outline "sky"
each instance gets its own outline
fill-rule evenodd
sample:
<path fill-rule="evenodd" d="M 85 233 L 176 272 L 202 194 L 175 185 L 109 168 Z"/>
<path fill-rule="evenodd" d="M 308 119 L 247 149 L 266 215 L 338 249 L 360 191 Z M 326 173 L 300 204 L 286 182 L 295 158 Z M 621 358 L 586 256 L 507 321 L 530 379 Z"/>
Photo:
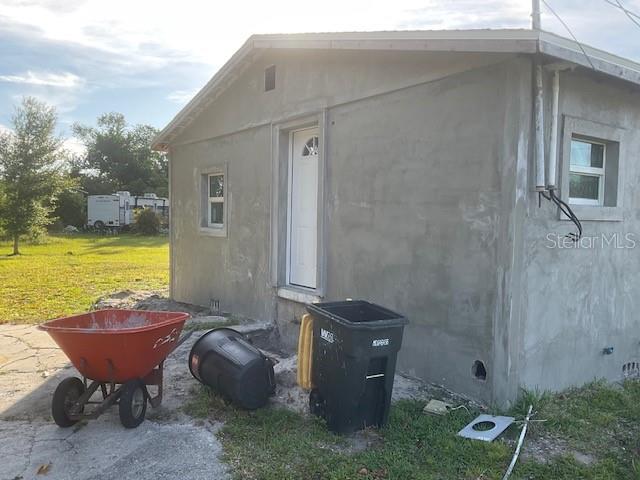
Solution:
<path fill-rule="evenodd" d="M 211 77 L 252 33 L 491 28 L 530 28 L 531 0 L 326 0 L 313 4 L 282 0 L 263 1 L 220 0 L 0 0 L 0 130 L 9 127 L 13 110 L 23 96 L 31 95 L 55 106 L 59 116 L 59 134 L 70 138 L 72 123 L 94 124 L 100 113 L 115 111 L 123 113 L 129 122 L 163 127 Z M 581 42 L 640 62 L 640 27 L 604 0 L 547 0 Z M 568 37 L 566 30 L 543 4 L 542 28 Z M 640 0 L 618 0 L 630 10 L 640 14 Z M 70 150 L 81 147 L 71 138 L 67 143 Z"/>

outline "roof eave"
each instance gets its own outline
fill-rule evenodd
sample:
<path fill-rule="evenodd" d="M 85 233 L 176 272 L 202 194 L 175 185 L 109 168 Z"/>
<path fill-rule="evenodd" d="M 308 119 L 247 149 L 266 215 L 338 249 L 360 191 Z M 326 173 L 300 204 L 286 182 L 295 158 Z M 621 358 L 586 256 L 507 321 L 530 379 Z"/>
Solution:
<path fill-rule="evenodd" d="M 243 45 L 155 138 L 150 148 L 166 152 L 173 138 L 242 72 L 236 72 L 241 65 L 247 65 L 255 52 L 270 49 L 313 49 L 424 51 L 443 52 L 544 54 L 591 69 L 591 62 L 596 71 L 640 85 L 640 65 L 628 60 L 588 46 L 581 46 L 589 56 L 589 60 L 576 42 L 548 32 L 532 30 L 450 30 L 444 31 L 320 33 L 300 34 L 253 35 Z"/>
<path fill-rule="evenodd" d="M 249 55 L 254 50 L 253 44 L 254 36 L 251 36 L 217 72 L 205 85 L 175 116 L 155 137 L 151 144 L 151 149 L 158 151 L 167 151 L 169 146 L 170 137 L 175 136 L 173 132 L 192 117 L 197 116 L 204 107 L 203 106 L 209 94 L 221 84 L 232 72 L 235 68 L 244 62 Z"/>
<path fill-rule="evenodd" d="M 583 45 L 581 49 L 579 44 L 571 40 L 556 35 L 551 33 L 542 31 L 540 33 L 539 46 L 539 51 L 544 54 L 591 69 L 613 77 L 618 78 L 640 86 L 640 65 L 632 61 L 589 46 Z"/>
<path fill-rule="evenodd" d="M 197 116 L 204 107 L 202 103 L 210 103 L 205 99 L 224 82 L 226 77 L 254 51 L 273 49 L 315 49 L 425 51 L 481 53 L 535 53 L 537 49 L 537 32 L 529 30 L 450 30 L 444 31 L 391 32 L 366 32 L 252 35 L 243 45 L 178 114 L 169 123 L 154 139 L 151 145 L 152 150 L 167 151 L 172 140 L 192 117 Z"/>

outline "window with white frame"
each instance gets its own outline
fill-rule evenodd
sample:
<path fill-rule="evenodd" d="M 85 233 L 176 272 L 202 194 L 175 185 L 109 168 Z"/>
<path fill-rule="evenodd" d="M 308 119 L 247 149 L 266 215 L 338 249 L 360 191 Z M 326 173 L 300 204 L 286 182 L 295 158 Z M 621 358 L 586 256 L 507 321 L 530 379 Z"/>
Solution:
<path fill-rule="evenodd" d="M 214 228 L 222 228 L 224 225 L 224 173 L 213 173 L 208 175 L 207 190 L 208 199 L 207 204 L 207 226 Z"/>
<path fill-rule="evenodd" d="M 563 201 L 570 204 L 577 217 L 582 221 L 623 221 L 623 215 L 625 148 L 626 129 L 621 127 L 563 114 L 562 145 L 560 157 L 561 167 L 561 175 L 560 196 Z M 558 212 L 559 218 L 565 221 L 567 217 L 562 212 Z"/>
<path fill-rule="evenodd" d="M 572 136 L 571 143 L 569 169 L 569 203 L 580 205 L 603 206 L 605 197 L 605 168 L 607 144 Z"/>

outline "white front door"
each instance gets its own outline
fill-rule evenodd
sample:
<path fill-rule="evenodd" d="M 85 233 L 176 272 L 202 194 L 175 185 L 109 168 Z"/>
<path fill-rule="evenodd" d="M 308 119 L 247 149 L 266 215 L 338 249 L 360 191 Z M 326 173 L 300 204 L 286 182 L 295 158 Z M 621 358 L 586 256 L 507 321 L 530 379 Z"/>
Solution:
<path fill-rule="evenodd" d="M 288 279 L 290 284 L 316 289 L 317 282 L 318 187 L 318 150 L 319 140 L 317 127 L 293 132 L 291 136 L 291 142 L 289 198 L 289 209 L 290 215 L 288 233 L 289 274 Z"/>

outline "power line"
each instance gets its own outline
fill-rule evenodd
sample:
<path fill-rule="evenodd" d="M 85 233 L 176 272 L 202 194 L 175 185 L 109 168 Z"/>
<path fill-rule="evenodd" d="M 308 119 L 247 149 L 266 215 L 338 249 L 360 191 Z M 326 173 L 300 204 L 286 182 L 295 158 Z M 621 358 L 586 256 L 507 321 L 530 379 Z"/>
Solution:
<path fill-rule="evenodd" d="M 546 7 L 557 19 L 564 27 L 579 47 L 582 52 L 593 70 L 597 70 L 596 69 L 593 63 L 580 42 L 577 39 L 569 27 L 555 11 L 547 2 L 546 0 L 542 0 L 542 1 Z"/>
<path fill-rule="evenodd" d="M 620 10 L 635 24 L 640 28 L 640 15 L 637 14 L 623 6 L 619 0 L 615 0 L 615 2 L 608 0 L 603 0 L 607 3 Z"/>
<path fill-rule="evenodd" d="M 624 6 L 619 0 L 611 1 L 613 0 L 604 0 L 604 2 L 618 9 L 619 9 L 635 18 L 640 19 L 640 14 L 638 14 Z"/>

